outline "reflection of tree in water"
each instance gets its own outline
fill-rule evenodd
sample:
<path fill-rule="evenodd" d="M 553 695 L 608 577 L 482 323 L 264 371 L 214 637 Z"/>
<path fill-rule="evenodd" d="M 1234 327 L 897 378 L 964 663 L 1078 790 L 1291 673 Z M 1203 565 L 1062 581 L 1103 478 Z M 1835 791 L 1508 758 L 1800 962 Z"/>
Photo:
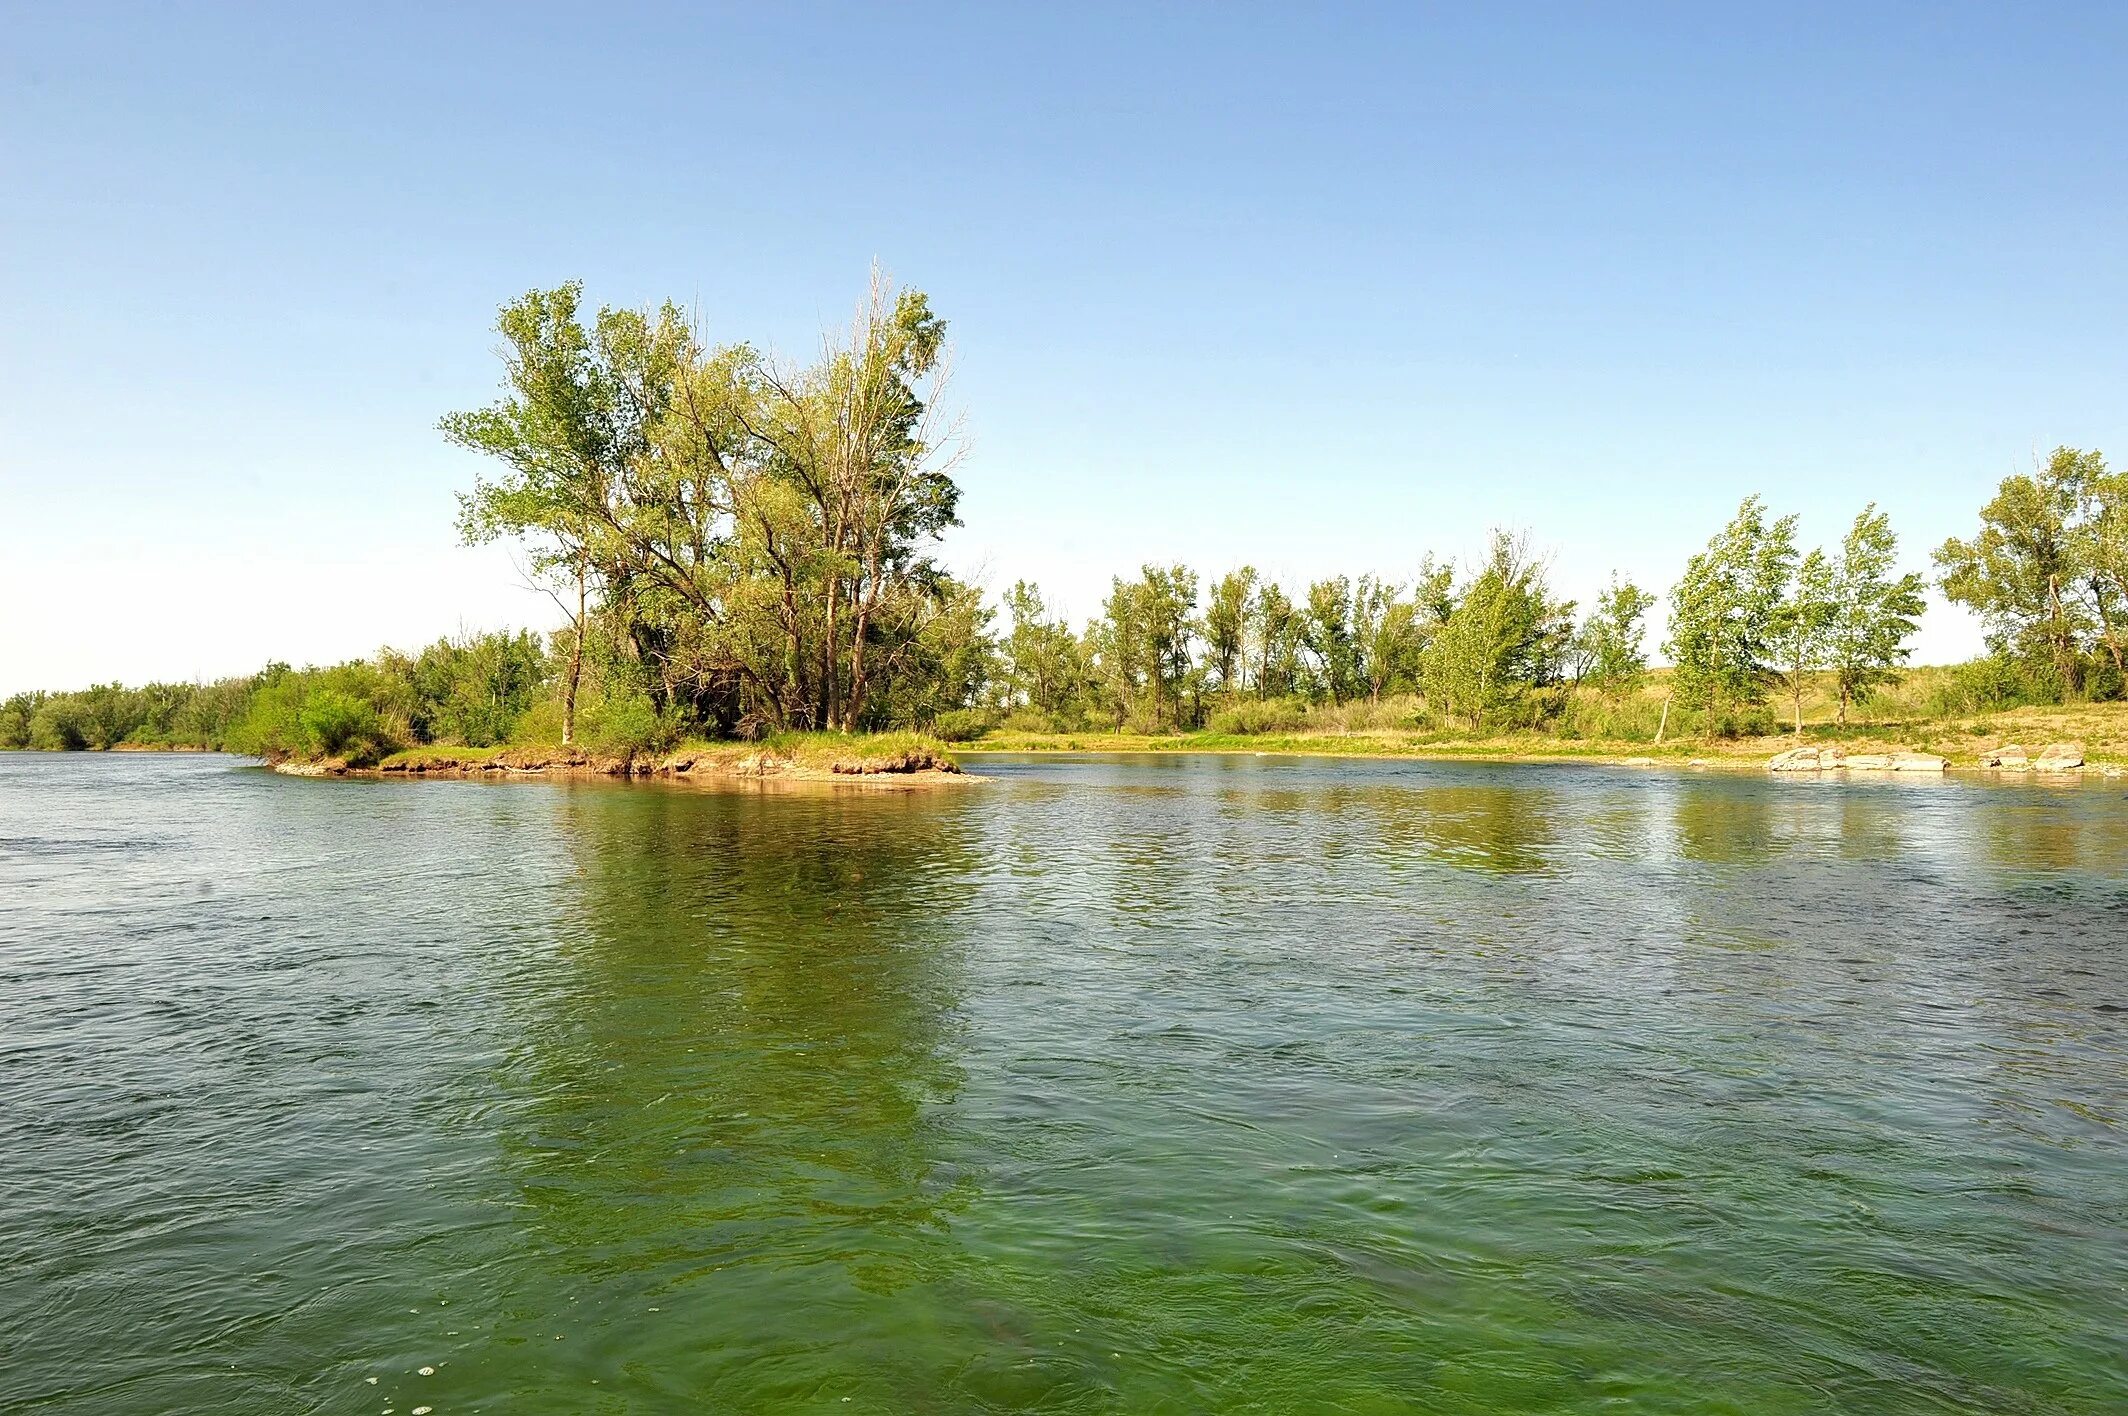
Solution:
<path fill-rule="evenodd" d="M 1377 804 L 1384 837 L 1413 842 L 1423 853 L 1445 863 L 1497 874 L 1549 873 L 1555 867 L 1558 848 L 1560 800 L 1552 790 L 1521 785 L 1459 784 L 1431 785 L 1418 790 L 1384 795 Z"/>
<path fill-rule="evenodd" d="M 2114 790 L 2094 784 L 2047 784 L 1996 788 L 2002 801 L 1989 803 L 1990 809 L 1975 813 L 1983 823 L 1984 853 L 1990 865 L 2016 874 L 2084 873 L 2117 881 L 2128 877 L 2128 834 L 2119 827 L 2120 796 Z"/>
<path fill-rule="evenodd" d="M 1802 818 L 1810 806 L 1796 790 L 1782 784 L 1769 788 L 1764 784 L 1706 780 L 1687 783 L 1676 793 L 1674 811 L 1678 853 L 1689 861 L 1720 865 L 1760 864 L 1791 850 L 1800 834 Z"/>
<path fill-rule="evenodd" d="M 879 795 L 718 793 L 664 788 L 567 792 L 557 816 L 578 862 L 576 919 L 537 995 L 522 1006 L 521 1044 L 504 1064 L 503 1088 L 517 1099 L 497 1127 L 519 1203 L 530 1211 L 538 1277 L 576 1294 L 578 1281 L 624 1286 L 632 1315 L 664 1294 L 722 1295 L 708 1324 L 726 1330 L 716 1364 L 833 1321 L 827 1315 L 920 1280 L 961 1182 L 938 1153 L 939 1112 L 961 1085 L 952 1034 L 961 1001 L 957 939 L 973 869 L 967 819 L 952 802 Z"/>

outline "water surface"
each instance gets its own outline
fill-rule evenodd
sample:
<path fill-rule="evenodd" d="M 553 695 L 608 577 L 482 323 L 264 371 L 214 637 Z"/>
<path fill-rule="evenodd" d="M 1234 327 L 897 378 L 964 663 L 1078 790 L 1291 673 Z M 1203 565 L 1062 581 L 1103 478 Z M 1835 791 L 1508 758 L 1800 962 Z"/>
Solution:
<path fill-rule="evenodd" d="M 714 791 L 667 784 L 293 781 L 217 757 L 0 756 L 0 1409 L 77 1412 L 1402 1412 L 2121 1412 L 2128 1389 L 2128 796 L 2116 785 L 1809 782 L 1592 768 L 1234 758 L 985 758 L 990 785 L 939 793 Z"/>

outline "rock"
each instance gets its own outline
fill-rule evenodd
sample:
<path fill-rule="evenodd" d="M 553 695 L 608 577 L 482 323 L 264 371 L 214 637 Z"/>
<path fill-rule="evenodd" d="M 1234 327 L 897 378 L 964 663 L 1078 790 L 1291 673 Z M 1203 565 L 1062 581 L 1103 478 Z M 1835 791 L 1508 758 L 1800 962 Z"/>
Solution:
<path fill-rule="evenodd" d="M 1948 766 L 1945 758 L 1931 754 L 1915 752 L 1899 752 L 1891 755 L 1891 770 L 1902 772 L 1942 773 Z"/>
<path fill-rule="evenodd" d="M 1706 768 L 1712 766 L 1711 760 L 1702 758 L 1691 758 L 1686 765 L 1690 768 Z"/>
<path fill-rule="evenodd" d="M 1844 765 L 1850 769 L 1861 770 L 1891 770 L 1893 766 L 1893 757 L 1888 754 L 1856 754 L 1846 758 Z"/>
<path fill-rule="evenodd" d="M 2024 770 L 2028 764 L 2027 750 L 2018 744 L 2006 744 L 1982 751 L 1979 757 L 1979 764 L 1983 767 L 2010 770 Z"/>
<path fill-rule="evenodd" d="M 1655 759 L 1645 756 L 1637 756 L 1624 759 L 1617 765 L 1628 767 L 1651 767 L 1656 765 Z"/>
<path fill-rule="evenodd" d="M 2079 745 L 2068 743 L 2053 743 L 2044 748 L 2039 757 L 2032 765 L 2039 771 L 2064 771 L 2080 769 L 2084 764 L 2084 757 Z"/>
<path fill-rule="evenodd" d="M 1774 773 L 1817 771 L 1836 765 L 1837 761 L 1828 763 L 1821 760 L 1820 748 L 1804 746 L 1789 749 L 1775 755 L 1767 764 L 1767 770 Z"/>

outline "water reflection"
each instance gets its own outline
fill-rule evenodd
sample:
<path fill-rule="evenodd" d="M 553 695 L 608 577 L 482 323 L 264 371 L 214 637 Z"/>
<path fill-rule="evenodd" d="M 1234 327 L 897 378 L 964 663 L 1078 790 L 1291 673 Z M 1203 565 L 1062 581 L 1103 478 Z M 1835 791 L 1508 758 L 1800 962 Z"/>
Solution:
<path fill-rule="evenodd" d="M 0 754 L 0 840 L 34 843 L 35 882 L 0 909 L 0 1035 L 13 1062 L 0 1112 L 1 1238 L 24 1281 L 0 1286 L 1 1407 L 91 1411 L 1066 1411 L 1359 1410 L 1500 1411 L 2103 1410 L 2122 1406 L 2128 1152 L 2128 820 L 2118 791 L 1421 764 L 1227 760 L 1001 763 L 989 787 L 948 797 L 732 795 L 613 785 L 192 781 L 185 763 L 94 761 L 80 790 L 28 787 Z"/>
<path fill-rule="evenodd" d="M 760 1374 L 833 1332 L 859 1368 L 868 1342 L 893 1342 L 865 1320 L 881 1298 L 936 1277 L 949 1216 L 975 1192 L 976 1176 L 941 1159 L 936 1138 L 964 1078 L 954 1043 L 962 996 L 962 918 L 972 866 L 967 816 L 950 804 L 911 798 L 684 792 L 656 788 L 568 792 L 555 818 L 577 861 L 577 903 L 563 924 L 552 969 L 521 1019 L 522 1039 L 501 1068 L 506 1114 L 496 1134 L 524 1222 L 512 1283 L 533 1290 L 562 1286 L 593 1341 L 557 1348 L 503 1318 L 502 1342 L 531 1348 L 497 1364 L 498 1395 L 526 1359 L 552 1366 L 557 1380 L 589 1381 L 602 1365 L 596 1332 L 658 1308 L 677 1360 L 702 1384 L 746 1367 L 749 1390 L 774 1395 Z"/>

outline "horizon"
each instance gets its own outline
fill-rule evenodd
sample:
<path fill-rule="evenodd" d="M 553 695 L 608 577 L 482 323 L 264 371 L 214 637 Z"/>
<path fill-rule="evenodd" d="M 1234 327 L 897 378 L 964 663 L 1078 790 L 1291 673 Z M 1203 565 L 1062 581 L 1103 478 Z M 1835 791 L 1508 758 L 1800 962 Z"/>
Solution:
<path fill-rule="evenodd" d="M 15 393 L 0 414 L 0 692 L 248 675 L 270 661 L 328 663 L 470 629 L 551 627 L 559 618 L 496 548 L 458 548 L 451 517 L 481 464 L 435 432 L 437 418 L 497 396 L 495 308 L 529 287 L 582 277 L 589 304 L 688 303 L 711 337 L 803 352 L 856 301 L 871 261 L 929 295 L 949 326 L 973 448 L 941 560 L 996 593 L 1025 578 L 1082 625 L 1116 576 L 1174 561 L 1211 576 L 1245 561 L 1288 585 L 1368 570 L 1406 581 L 1426 553 L 1469 559 L 1491 525 L 1519 527 L 1554 555 L 1555 587 L 1586 606 L 1613 569 L 1660 595 L 1746 494 L 1801 517 L 1805 545 L 1832 543 L 1868 501 L 1889 513 L 1908 569 L 1948 536 L 1969 536 L 1994 486 L 2055 446 L 2120 448 L 2128 278 L 2114 257 L 2123 120 L 2105 96 L 2128 16 L 2092 5 L 2001 15 L 1968 9 L 1859 17 L 1828 7 L 1741 19 L 1654 8 L 1599 19 L 1562 10 L 1426 18 L 1364 10 L 1328 26 L 1279 13 L 1197 9 L 1070 18 L 934 8 L 925 27 L 842 6 L 773 14 L 636 10 L 574 34 L 555 10 L 437 16 L 401 9 L 261 29 L 237 13 L 15 11 L 0 117 L 13 133 L 0 198 L 17 255 L 0 274 L 15 319 L 1 367 Z M 1932 592 L 1913 662 L 1950 664 L 1980 651 L 1977 623 Z M 533 99 L 652 64 L 715 81 L 599 88 L 548 126 Z M 641 163 L 614 159 L 638 133 L 658 134 Z"/>

